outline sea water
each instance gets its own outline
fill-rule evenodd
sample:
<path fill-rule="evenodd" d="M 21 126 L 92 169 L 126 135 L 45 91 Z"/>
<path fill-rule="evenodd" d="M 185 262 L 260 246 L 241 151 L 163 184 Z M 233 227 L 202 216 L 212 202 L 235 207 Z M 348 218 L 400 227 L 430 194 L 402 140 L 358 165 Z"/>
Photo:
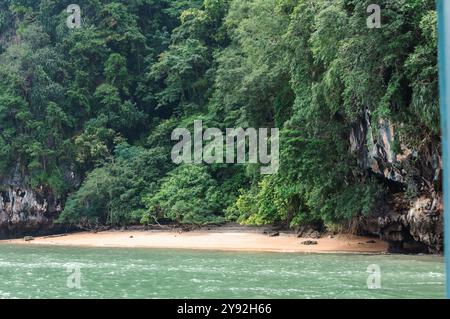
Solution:
<path fill-rule="evenodd" d="M 444 298 L 444 262 L 441 256 L 324 254 L 227 252 L 147 249 L 95 248 L 78 248 L 8 245 L 0 244 L 0 298 L 424 298 Z M 368 286 L 370 271 L 374 264 L 379 271 L 379 285 L 375 287 Z"/>

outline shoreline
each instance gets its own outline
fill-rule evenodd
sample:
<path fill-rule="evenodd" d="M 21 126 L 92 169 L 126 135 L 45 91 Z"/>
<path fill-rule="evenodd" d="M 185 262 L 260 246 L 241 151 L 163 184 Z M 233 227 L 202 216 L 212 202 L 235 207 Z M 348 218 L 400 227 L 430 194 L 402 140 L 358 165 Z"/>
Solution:
<path fill-rule="evenodd" d="M 388 243 L 377 239 L 350 235 L 327 236 L 318 239 L 306 238 L 297 238 L 297 235 L 291 232 L 280 232 L 279 236 L 272 237 L 267 234 L 263 234 L 259 229 L 241 227 L 233 229 L 220 228 L 194 230 L 188 232 L 165 230 L 131 230 L 92 232 L 84 232 L 41 237 L 37 237 L 30 241 L 22 239 L 0 240 L 0 244 L 35 246 L 70 247 L 111 248 L 132 248 L 198 250 L 221 251 L 250 252 L 306 253 L 342 253 L 365 254 L 388 254 Z M 318 243 L 313 245 L 305 245 L 301 243 L 310 240 Z"/>

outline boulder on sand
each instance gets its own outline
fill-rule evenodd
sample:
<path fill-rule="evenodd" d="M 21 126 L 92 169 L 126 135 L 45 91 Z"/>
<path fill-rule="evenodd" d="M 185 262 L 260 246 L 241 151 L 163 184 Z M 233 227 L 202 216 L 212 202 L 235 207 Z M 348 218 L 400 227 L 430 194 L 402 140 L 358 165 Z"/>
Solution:
<path fill-rule="evenodd" d="M 318 245 L 318 242 L 316 241 L 308 240 L 303 242 L 300 244 L 309 246 L 312 245 Z"/>

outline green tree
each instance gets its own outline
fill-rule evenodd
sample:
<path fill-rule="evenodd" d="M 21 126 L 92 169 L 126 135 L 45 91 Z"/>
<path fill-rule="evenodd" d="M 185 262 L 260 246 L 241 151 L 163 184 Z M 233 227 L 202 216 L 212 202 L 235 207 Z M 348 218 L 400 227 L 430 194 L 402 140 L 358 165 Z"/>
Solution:
<path fill-rule="evenodd" d="M 160 218 L 166 218 L 181 223 L 189 223 L 202 224 L 220 221 L 221 209 L 221 197 L 217 183 L 211 176 L 203 166 L 190 165 L 186 165 L 177 168 L 168 174 L 164 180 L 158 192 L 152 196 L 146 196 L 144 200 L 147 210 L 143 217 L 143 222 L 149 223 Z"/>

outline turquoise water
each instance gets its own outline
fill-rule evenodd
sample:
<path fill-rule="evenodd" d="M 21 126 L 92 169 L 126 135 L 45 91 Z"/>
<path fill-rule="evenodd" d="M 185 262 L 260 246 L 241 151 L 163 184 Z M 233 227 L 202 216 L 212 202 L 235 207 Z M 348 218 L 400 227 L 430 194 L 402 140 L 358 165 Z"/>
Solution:
<path fill-rule="evenodd" d="M 0 298 L 444 298 L 444 269 L 443 258 L 432 256 L 365 255 L 330 255 L 220 252 L 139 249 L 41 247 L 0 245 Z M 368 265 L 377 264 L 381 271 L 381 289 L 372 290 L 367 288 Z"/>

